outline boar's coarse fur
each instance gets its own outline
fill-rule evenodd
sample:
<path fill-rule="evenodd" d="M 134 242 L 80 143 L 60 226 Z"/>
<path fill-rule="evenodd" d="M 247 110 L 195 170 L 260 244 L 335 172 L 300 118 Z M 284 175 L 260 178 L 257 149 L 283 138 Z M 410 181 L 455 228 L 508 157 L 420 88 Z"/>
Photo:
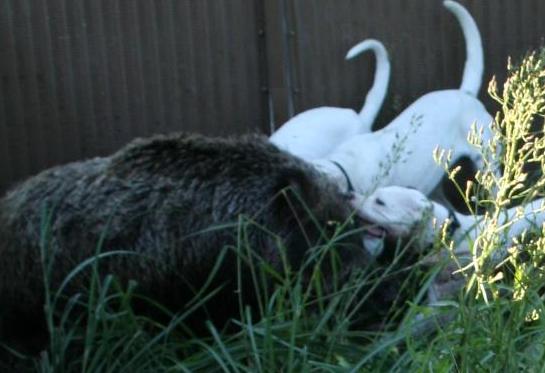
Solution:
<path fill-rule="evenodd" d="M 307 249 L 320 240 L 319 230 L 295 195 L 300 195 L 320 226 L 325 227 L 332 221 L 345 222 L 351 213 L 347 199 L 332 183 L 301 160 L 277 149 L 263 137 L 255 135 L 229 139 L 210 138 L 194 135 L 172 134 L 135 140 L 111 156 L 83 161 L 49 169 L 27 180 L 10 191 L 0 202 L 0 304 L 4 317 L 43 317 L 44 288 L 42 263 L 40 257 L 40 233 L 44 225 L 44 210 L 50 212 L 48 250 L 55 257 L 50 280 L 54 289 L 76 265 L 96 254 L 100 236 L 105 237 L 100 251 L 127 250 L 140 255 L 117 255 L 99 260 L 100 274 L 112 273 L 124 284 L 131 278 L 137 281 L 139 292 L 155 299 L 176 311 L 182 311 L 185 304 L 203 284 L 223 247 L 236 245 L 236 229 L 206 230 L 219 224 L 236 223 L 242 214 L 282 238 L 289 261 L 296 267 L 301 261 Z M 236 260 L 232 250 L 222 264 L 215 285 L 226 284 L 219 296 L 223 317 L 234 316 L 228 306 L 231 297 L 236 305 Z M 248 230 L 248 245 L 277 269 L 281 265 L 277 240 L 263 230 L 255 228 Z M 355 265 L 367 262 L 358 237 L 348 237 L 338 251 L 345 272 Z M 71 283 L 71 292 L 89 286 L 89 276 L 78 276 Z"/>

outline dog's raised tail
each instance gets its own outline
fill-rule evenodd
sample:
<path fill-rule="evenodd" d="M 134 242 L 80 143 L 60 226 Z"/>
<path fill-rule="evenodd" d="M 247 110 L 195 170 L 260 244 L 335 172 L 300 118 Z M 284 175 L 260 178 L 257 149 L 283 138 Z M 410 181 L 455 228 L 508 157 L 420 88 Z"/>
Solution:
<path fill-rule="evenodd" d="M 376 67 L 373 85 L 367 94 L 363 105 L 359 115 L 362 126 L 360 132 L 370 132 L 373 124 L 386 96 L 390 75 L 390 64 L 387 51 L 382 43 L 374 39 L 366 39 L 350 49 L 346 56 L 346 60 L 351 59 L 366 51 L 371 50 L 375 53 Z"/>
<path fill-rule="evenodd" d="M 462 29 L 466 45 L 466 60 L 460 89 L 476 97 L 481 87 L 484 67 L 484 60 L 482 42 L 478 28 L 473 18 L 467 10 L 461 5 L 455 1 L 447 0 L 442 3 L 457 19 Z"/>

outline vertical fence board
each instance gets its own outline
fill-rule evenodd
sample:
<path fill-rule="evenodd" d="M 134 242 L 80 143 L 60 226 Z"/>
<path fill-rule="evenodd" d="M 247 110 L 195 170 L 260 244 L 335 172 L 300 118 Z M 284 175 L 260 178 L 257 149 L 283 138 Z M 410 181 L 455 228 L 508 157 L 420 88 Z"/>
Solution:
<path fill-rule="evenodd" d="M 267 89 L 270 95 L 273 113 L 272 120 L 272 127 L 276 128 L 287 120 L 294 114 L 293 109 L 292 71 L 293 67 L 289 60 L 290 47 L 289 46 L 289 38 L 293 37 L 293 31 L 288 23 L 288 2 L 285 0 L 279 0 L 275 1 L 264 1 L 265 21 L 265 30 L 267 55 L 268 75 L 267 79 L 268 83 Z M 309 11 L 314 8 L 310 6 Z"/>
<path fill-rule="evenodd" d="M 18 63 L 18 53 L 19 41 L 16 37 L 17 34 L 14 25 L 14 21 L 15 13 L 12 1 L 4 1 L 0 10 L 0 12 L 5 15 L 4 19 L 0 22 L 1 27 L 0 31 L 3 35 L 1 52 L 2 56 L 0 62 L 3 73 L 2 78 L 1 97 L 4 102 L 3 106 L 4 110 L 6 140 L 11 162 L 9 169 L 9 177 L 16 179 L 21 177 L 30 172 L 28 156 L 29 151 L 26 147 L 26 141 L 28 137 L 24 126 L 23 109 L 24 104 L 23 95 L 18 81 L 20 74 Z"/>

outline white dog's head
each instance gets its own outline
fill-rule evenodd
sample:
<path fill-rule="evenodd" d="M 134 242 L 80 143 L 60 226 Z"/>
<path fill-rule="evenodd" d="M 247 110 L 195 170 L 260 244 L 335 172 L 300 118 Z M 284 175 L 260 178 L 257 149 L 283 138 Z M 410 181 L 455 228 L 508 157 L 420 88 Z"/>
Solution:
<path fill-rule="evenodd" d="M 383 238 L 397 239 L 400 238 L 409 238 L 415 231 L 425 218 L 430 216 L 433 209 L 433 204 L 425 195 L 418 191 L 413 189 L 396 186 L 381 187 L 367 197 L 355 196 L 353 200 L 353 206 L 357 209 L 358 215 L 372 225 L 364 233 L 364 244 L 367 249 L 373 252 L 380 249 L 376 249 L 381 246 Z"/>

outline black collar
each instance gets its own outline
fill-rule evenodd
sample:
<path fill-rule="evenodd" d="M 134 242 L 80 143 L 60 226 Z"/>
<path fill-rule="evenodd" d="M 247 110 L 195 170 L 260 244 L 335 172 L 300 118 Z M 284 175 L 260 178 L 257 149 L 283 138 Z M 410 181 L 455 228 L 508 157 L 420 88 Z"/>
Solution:
<path fill-rule="evenodd" d="M 448 238 L 452 238 L 457 229 L 461 227 L 461 225 L 454 212 L 452 209 L 448 209 L 448 218 L 450 222 L 446 230 L 446 234 Z"/>
<path fill-rule="evenodd" d="M 349 193 L 353 193 L 355 190 L 351 181 L 346 171 L 338 162 L 334 161 L 329 161 L 332 163 L 336 166 L 337 166 L 344 176 L 346 180 L 347 184 L 347 192 Z"/>

